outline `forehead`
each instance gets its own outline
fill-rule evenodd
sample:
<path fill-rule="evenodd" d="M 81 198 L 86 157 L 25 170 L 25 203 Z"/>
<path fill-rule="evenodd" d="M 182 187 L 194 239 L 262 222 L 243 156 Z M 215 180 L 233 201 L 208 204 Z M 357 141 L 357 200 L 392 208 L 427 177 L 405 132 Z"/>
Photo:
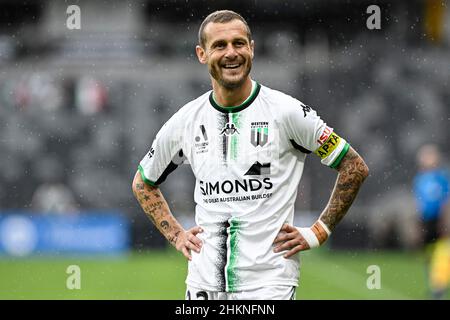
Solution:
<path fill-rule="evenodd" d="M 225 23 L 211 23 L 207 24 L 204 30 L 205 35 L 207 44 L 211 43 L 218 40 L 230 40 L 238 38 L 247 38 L 247 30 L 246 25 L 241 21 L 236 19 Z"/>

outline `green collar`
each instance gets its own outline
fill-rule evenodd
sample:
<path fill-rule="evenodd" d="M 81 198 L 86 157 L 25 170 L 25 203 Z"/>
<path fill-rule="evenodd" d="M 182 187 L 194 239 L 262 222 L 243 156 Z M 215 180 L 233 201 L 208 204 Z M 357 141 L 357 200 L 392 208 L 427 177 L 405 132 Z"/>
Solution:
<path fill-rule="evenodd" d="M 239 112 L 251 105 L 258 95 L 260 90 L 261 86 L 259 83 L 255 82 L 255 85 L 249 97 L 241 104 L 237 106 L 225 107 L 219 105 L 214 99 L 213 94 L 213 90 L 209 96 L 209 100 L 212 106 L 217 110 L 224 113 L 232 113 Z"/>

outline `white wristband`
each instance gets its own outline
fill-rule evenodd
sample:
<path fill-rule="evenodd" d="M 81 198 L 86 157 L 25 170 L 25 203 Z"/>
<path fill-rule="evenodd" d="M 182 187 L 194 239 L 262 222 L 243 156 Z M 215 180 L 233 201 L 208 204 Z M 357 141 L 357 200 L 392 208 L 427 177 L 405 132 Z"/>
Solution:
<path fill-rule="evenodd" d="M 331 233 L 331 232 L 326 224 L 319 219 L 317 221 L 323 228 L 327 234 L 329 237 Z"/>
<path fill-rule="evenodd" d="M 315 248 L 320 246 L 319 240 L 311 229 L 311 228 L 296 227 L 297 229 L 308 244 L 310 248 Z"/>

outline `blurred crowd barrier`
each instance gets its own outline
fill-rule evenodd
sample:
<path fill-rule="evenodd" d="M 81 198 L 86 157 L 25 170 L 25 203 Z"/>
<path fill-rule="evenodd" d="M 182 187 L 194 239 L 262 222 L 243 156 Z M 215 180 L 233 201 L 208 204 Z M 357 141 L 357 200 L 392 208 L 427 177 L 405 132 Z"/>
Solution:
<path fill-rule="evenodd" d="M 41 256 L 94 255 L 118 255 L 126 253 L 130 247 L 130 231 L 128 219 L 117 212 L 110 211 L 106 212 L 93 211 L 87 212 L 79 212 L 75 214 L 67 215 L 43 214 L 39 212 L 29 212 L 9 210 L 0 214 L 0 256 L 5 255 L 17 257 L 36 256 Z"/>

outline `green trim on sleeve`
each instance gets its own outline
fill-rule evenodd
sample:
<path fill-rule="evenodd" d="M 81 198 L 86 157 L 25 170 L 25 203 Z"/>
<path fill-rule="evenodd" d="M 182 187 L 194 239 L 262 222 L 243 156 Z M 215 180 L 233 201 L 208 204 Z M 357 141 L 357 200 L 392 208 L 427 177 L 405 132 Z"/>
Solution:
<path fill-rule="evenodd" d="M 348 142 L 347 141 L 344 147 L 339 155 L 336 159 L 331 165 L 330 167 L 335 169 L 341 162 L 343 158 L 347 153 L 349 149 L 350 146 Z"/>
<path fill-rule="evenodd" d="M 138 167 L 138 169 L 141 175 L 143 181 L 147 184 L 154 187 L 158 187 L 158 185 L 154 182 L 150 180 L 149 180 L 145 177 L 144 170 L 140 164 Z"/>

